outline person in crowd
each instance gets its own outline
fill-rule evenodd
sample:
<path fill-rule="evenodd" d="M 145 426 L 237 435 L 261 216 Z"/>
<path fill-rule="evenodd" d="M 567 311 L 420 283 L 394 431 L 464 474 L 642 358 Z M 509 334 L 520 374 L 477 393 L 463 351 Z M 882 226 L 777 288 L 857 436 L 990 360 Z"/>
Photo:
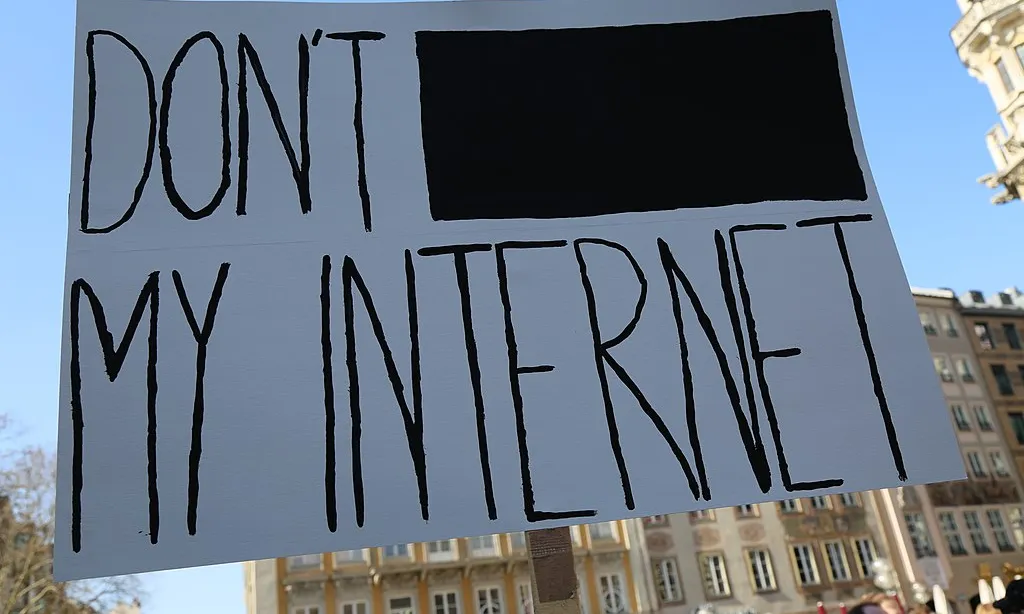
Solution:
<path fill-rule="evenodd" d="M 883 612 L 883 614 L 905 614 L 896 598 L 895 597 L 880 592 L 876 593 L 870 593 L 862 597 L 858 605 L 868 604 L 872 604 L 879 607 Z"/>
<path fill-rule="evenodd" d="M 1019 614 L 1024 611 L 1024 579 L 1015 579 L 1006 586 L 1005 597 L 992 604 L 996 611 L 1008 614 Z"/>
<path fill-rule="evenodd" d="M 862 601 L 848 610 L 847 614 L 887 614 L 880 605 L 871 601 Z"/>

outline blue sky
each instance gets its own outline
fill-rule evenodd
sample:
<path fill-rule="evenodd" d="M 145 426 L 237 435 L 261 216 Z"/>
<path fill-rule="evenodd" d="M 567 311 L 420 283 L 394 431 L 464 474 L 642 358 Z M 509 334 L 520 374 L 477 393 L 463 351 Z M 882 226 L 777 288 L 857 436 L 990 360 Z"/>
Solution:
<path fill-rule="evenodd" d="M 997 118 L 987 91 L 965 73 L 947 35 L 959 15 L 955 0 L 839 0 L 856 100 L 871 167 L 883 199 L 910 282 L 918 286 L 995 291 L 1024 282 L 1024 273 L 1011 265 L 1023 256 L 1024 205 L 991 206 L 989 191 L 975 180 L 992 170 L 982 136 Z M 37 0 L 33 2 L 4 2 L 0 15 L 0 196 L 3 200 L 0 249 L 0 411 L 14 417 L 25 441 L 54 447 L 70 150 L 74 0 Z M 241 614 L 243 579 L 239 565 L 147 574 L 146 614 Z M 759 120 L 754 103 L 751 117 L 741 118 L 755 131 Z"/>

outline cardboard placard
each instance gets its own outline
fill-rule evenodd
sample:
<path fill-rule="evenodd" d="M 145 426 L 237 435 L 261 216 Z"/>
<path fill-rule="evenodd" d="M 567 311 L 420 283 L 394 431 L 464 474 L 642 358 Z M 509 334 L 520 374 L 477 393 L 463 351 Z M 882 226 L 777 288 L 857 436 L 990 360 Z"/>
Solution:
<path fill-rule="evenodd" d="M 79 0 L 73 150 L 61 381 L 56 576 L 68 579 L 565 525 L 965 477 L 949 421 L 933 419 L 943 402 L 858 132 L 836 11 L 832 0 L 576 0 L 326 4 Z"/>

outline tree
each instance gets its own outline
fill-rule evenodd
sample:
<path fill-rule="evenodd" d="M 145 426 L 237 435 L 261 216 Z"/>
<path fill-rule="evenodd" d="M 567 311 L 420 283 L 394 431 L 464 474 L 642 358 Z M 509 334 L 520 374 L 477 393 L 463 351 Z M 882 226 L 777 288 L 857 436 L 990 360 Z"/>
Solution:
<path fill-rule="evenodd" d="M 0 458 L 0 614 L 106 614 L 119 603 L 136 601 L 141 595 L 141 584 L 135 576 L 125 576 L 64 583 L 54 581 L 52 574 L 52 550 L 54 538 L 54 512 L 56 465 L 54 455 L 40 448 L 18 449 Z M 0 419 L 0 431 L 6 422 Z"/>

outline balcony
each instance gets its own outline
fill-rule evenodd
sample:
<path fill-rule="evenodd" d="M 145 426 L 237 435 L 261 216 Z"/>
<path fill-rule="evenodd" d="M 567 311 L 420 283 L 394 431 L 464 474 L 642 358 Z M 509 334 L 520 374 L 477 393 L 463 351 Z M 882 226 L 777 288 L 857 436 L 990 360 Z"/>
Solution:
<path fill-rule="evenodd" d="M 604 522 L 585 525 L 581 525 L 581 529 L 586 531 L 589 538 L 589 551 L 592 553 L 607 553 L 620 552 L 625 550 L 625 540 L 619 529 L 618 523 L 614 522 Z"/>
<path fill-rule="evenodd" d="M 474 559 L 491 559 L 501 557 L 501 549 L 498 541 L 499 535 L 486 535 L 469 538 L 467 546 L 469 556 Z"/>
<path fill-rule="evenodd" d="M 1024 144 L 1016 136 L 1007 134 L 1005 128 L 1000 124 L 990 129 L 986 135 L 986 145 L 997 171 L 981 177 L 978 181 L 991 189 L 1004 188 L 998 193 L 992 199 L 993 204 L 1004 204 L 1020 197 L 1017 187 L 1024 183 Z"/>
<path fill-rule="evenodd" d="M 337 575 L 352 576 L 363 576 L 368 573 L 370 564 L 369 549 L 358 549 L 354 550 L 338 551 L 331 553 L 333 560 L 334 573 Z"/>
<path fill-rule="evenodd" d="M 950 36 L 955 46 L 958 50 L 967 42 L 973 38 L 974 34 L 980 32 L 988 35 L 987 31 L 981 27 L 983 23 L 993 18 L 1000 19 L 1024 8 L 1024 3 L 1020 0 L 974 0 L 968 10 L 964 13 L 951 30 Z"/>
<path fill-rule="evenodd" d="M 399 544 L 383 547 L 379 550 L 378 559 L 379 565 L 376 569 L 381 573 L 399 573 L 408 571 L 416 568 L 421 565 L 423 556 L 417 557 L 417 549 L 414 544 Z"/>
<path fill-rule="evenodd" d="M 288 590 L 302 590 L 320 587 L 327 579 L 327 573 L 323 565 L 323 554 L 309 554 L 307 555 L 293 556 L 285 558 L 285 574 L 282 581 Z"/>
<path fill-rule="evenodd" d="M 517 532 L 508 535 L 511 554 L 514 556 L 519 555 L 525 555 L 527 548 L 525 533 L 521 532 Z"/>
<path fill-rule="evenodd" d="M 1017 503 L 1020 499 L 1017 487 L 1011 479 L 993 479 L 985 481 L 976 481 L 972 480 L 929 484 L 925 486 L 932 503 L 937 507 L 993 505 Z"/>

